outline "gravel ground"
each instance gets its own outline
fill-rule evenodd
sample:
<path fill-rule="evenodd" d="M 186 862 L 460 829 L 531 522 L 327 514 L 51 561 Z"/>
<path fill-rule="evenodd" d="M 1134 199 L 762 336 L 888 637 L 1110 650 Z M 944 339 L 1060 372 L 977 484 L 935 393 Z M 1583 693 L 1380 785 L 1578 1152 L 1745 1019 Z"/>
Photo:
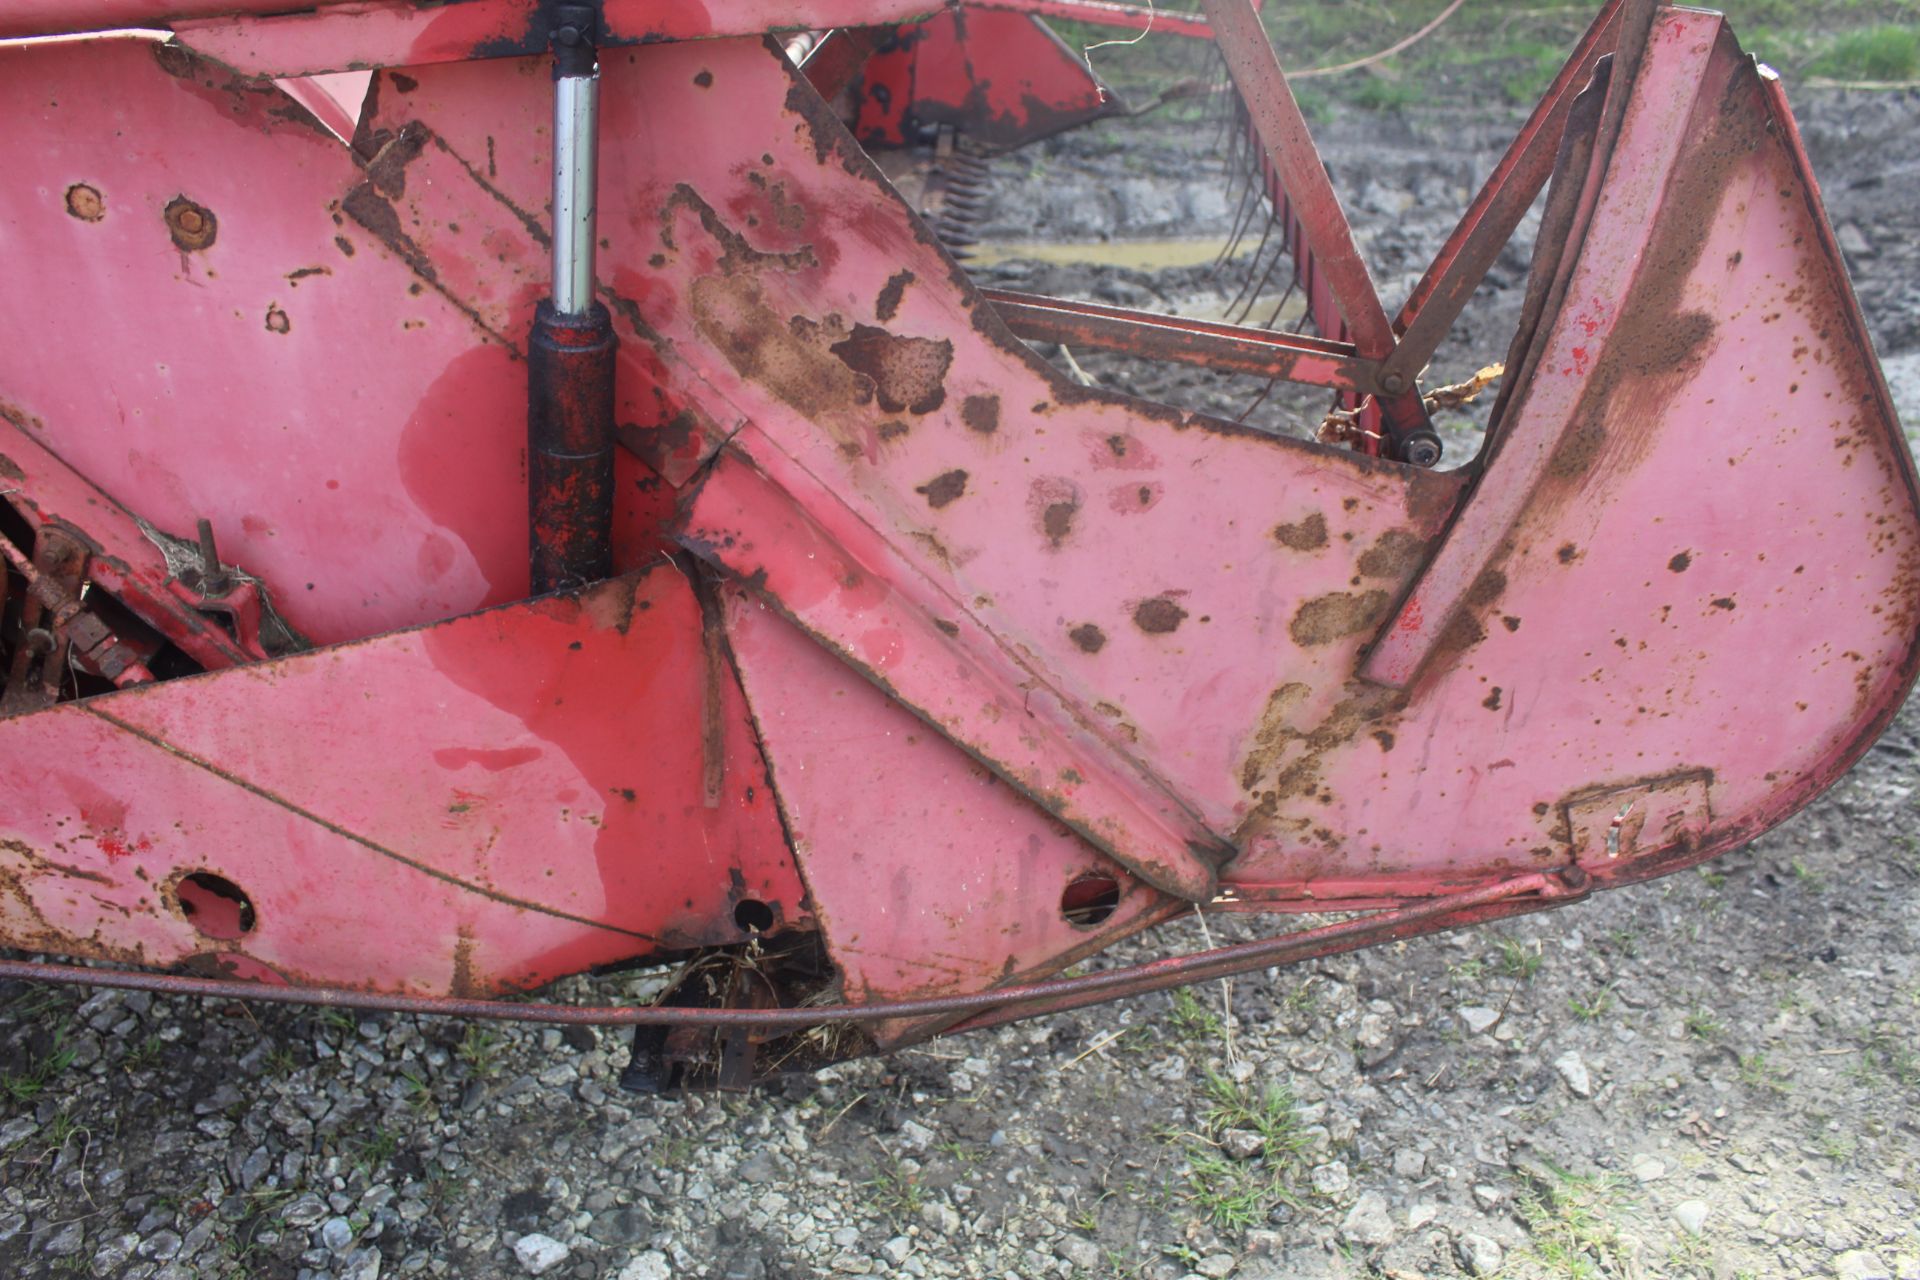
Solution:
<path fill-rule="evenodd" d="M 0 985 L 0 1275 L 371 1280 L 379 1276 L 764 1279 L 818 1275 L 1257 1277 L 1376 1276 L 1920 1276 L 1920 843 L 1915 833 L 1920 706 L 1911 706 L 1851 776 L 1808 811 L 1752 846 L 1703 868 L 1524 921 L 1068 1015 L 785 1079 L 745 1097 L 633 1098 L 614 1086 L 626 1049 L 618 1036 L 399 1017 L 349 1018 L 268 1007 Z M 1801 94 L 1805 124 L 1909 423 L 1919 423 L 1920 98 Z M 1397 298 L 1494 152 L 1497 120 L 1340 118 L 1323 131 L 1388 295 Z M 1180 130 L 1153 126 L 1116 146 L 1102 130 L 1002 161 L 1000 208 L 1051 211 L 993 226 L 995 236 L 1070 235 L 1075 204 L 1107 210 L 1106 235 L 1205 233 L 1226 211 L 1196 207 L 1145 169 L 1207 177 Z M 1187 306 L 1205 290 L 1196 273 L 1013 266 L 991 272 L 1000 281 Z M 1503 265 L 1440 363 L 1498 358 L 1522 280 L 1524 256 Z M 1244 389 L 1089 359 L 1090 371 L 1148 394 L 1234 404 Z M 1191 920 L 1119 950 L 1124 961 L 1201 945 Z M 619 989 L 570 981 L 560 997 L 618 997 Z M 1210 920 L 1213 940 L 1246 935 L 1248 921 Z M 1385 144 L 1361 174 L 1361 147 Z"/>

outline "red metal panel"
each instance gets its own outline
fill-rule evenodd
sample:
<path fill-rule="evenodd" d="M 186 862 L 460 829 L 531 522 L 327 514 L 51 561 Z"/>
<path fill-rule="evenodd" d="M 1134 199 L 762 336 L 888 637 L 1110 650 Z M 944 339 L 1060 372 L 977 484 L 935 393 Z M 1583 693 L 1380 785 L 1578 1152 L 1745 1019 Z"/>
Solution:
<path fill-rule="evenodd" d="M 246 668 L 143 687 L 0 722 L 2 840 L 0 936 L 30 949 L 166 964 L 207 949 L 244 957 L 288 978 L 391 990 L 471 994 L 521 987 L 647 951 L 742 940 L 735 906 L 751 897 L 787 925 L 806 918 L 801 894 L 735 680 L 709 664 L 701 611 L 680 571 L 663 562 L 646 574 L 613 580 L 577 596 L 557 596 Z M 181 911 L 174 884 L 189 872 L 215 872 L 251 897 L 259 925 L 228 947 L 212 947 Z"/>
<path fill-rule="evenodd" d="M 1110 113 L 1119 106 L 1082 60 L 1034 16 L 969 6 L 953 9 L 896 33 L 891 49 L 870 60 L 860 90 L 854 133 L 867 145 L 900 145 L 915 128 L 951 125 L 980 143 L 1008 147 L 1024 144 Z"/>
<path fill-rule="evenodd" d="M 759 601 L 735 589 L 727 594 L 728 640 L 742 673 L 812 905 L 842 976 L 842 998 L 861 1003 L 991 987 L 1043 977 L 1184 906 L 1142 884 L 979 765 Z M 881 1042 L 925 1033 L 924 1025 L 911 1023 L 881 1030 Z M 1077 923 L 1062 914 L 1075 883 L 1084 889 Z"/>

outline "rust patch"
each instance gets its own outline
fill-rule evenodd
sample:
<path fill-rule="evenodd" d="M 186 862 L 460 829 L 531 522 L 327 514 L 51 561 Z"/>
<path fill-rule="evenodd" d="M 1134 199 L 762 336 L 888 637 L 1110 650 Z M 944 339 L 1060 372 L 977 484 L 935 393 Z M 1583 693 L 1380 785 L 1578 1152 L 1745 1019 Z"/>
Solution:
<path fill-rule="evenodd" d="M 1684 551 L 1672 557 L 1668 563 L 1669 571 L 1676 573 L 1684 573 L 1691 565 L 1691 555 Z"/>
<path fill-rule="evenodd" d="M 1711 606 L 1717 609 L 1730 611 L 1736 608 L 1736 603 L 1734 599 L 1730 597 L 1721 597 L 1711 600 Z"/>
<path fill-rule="evenodd" d="M 1293 550 L 1305 552 L 1312 551 L 1325 547 L 1328 542 L 1328 528 L 1323 514 L 1315 512 L 1298 522 L 1276 526 L 1272 536 L 1283 545 Z"/>
<path fill-rule="evenodd" d="M 856 324 L 850 336 L 828 348 L 848 369 L 871 380 L 879 407 L 886 413 L 928 414 L 940 408 L 946 399 L 945 377 L 953 359 L 953 347 L 949 340 L 897 336 L 877 327 Z"/>
<path fill-rule="evenodd" d="M 1068 633 L 1069 637 L 1079 649 L 1090 654 L 1099 652 L 1106 644 L 1106 636 L 1101 628 L 1091 623 L 1085 623 L 1071 629 Z"/>
<path fill-rule="evenodd" d="M 286 312 L 275 303 L 270 303 L 265 316 L 264 327 L 268 332 L 285 335 L 291 330 L 290 320 Z"/>
<path fill-rule="evenodd" d="M 99 222 L 105 215 L 105 204 L 100 192 L 93 186 L 83 183 L 77 183 L 67 188 L 65 195 L 65 206 L 70 216 L 86 222 Z"/>
<path fill-rule="evenodd" d="M 878 425 L 876 432 L 879 439 L 883 442 L 890 442 L 903 438 L 909 434 L 910 428 L 906 422 L 898 420 L 889 420 Z"/>
<path fill-rule="evenodd" d="M 956 469 L 943 473 L 927 483 L 916 487 L 916 492 L 925 496 L 929 506 L 935 509 L 944 508 L 964 494 L 969 473 L 963 470 Z"/>
<path fill-rule="evenodd" d="M 1043 529 L 1051 544 L 1058 547 L 1071 532 L 1073 518 L 1079 508 L 1078 502 L 1062 501 L 1049 504 L 1045 509 L 1042 519 Z"/>
<path fill-rule="evenodd" d="M 694 212 L 704 231 L 722 248 L 722 257 L 717 265 L 722 273 L 730 275 L 760 269 L 774 269 L 786 272 L 795 272 L 820 266 L 810 245 L 788 252 L 763 251 L 755 248 L 721 218 L 717 211 L 689 184 L 679 183 L 663 205 L 660 216 L 660 239 L 667 248 L 677 250 L 673 222 L 676 211 L 683 208 Z"/>
<path fill-rule="evenodd" d="M 1389 592 L 1376 589 L 1363 592 L 1331 593 L 1304 602 L 1296 612 L 1289 626 L 1289 634 L 1297 645 L 1310 647 L 1327 644 L 1348 636 L 1371 630 L 1384 616 L 1391 602 Z"/>
<path fill-rule="evenodd" d="M 1405 707 L 1405 695 L 1357 681 L 1349 681 L 1342 699 L 1317 723 L 1303 728 L 1290 723 L 1294 709 L 1308 697 L 1307 685 L 1284 684 L 1271 695 L 1240 773 L 1241 787 L 1258 801 L 1234 835 L 1234 843 L 1243 845 L 1248 832 L 1270 823 L 1286 800 L 1308 797 L 1331 800 L 1320 779 L 1326 756 L 1368 732 L 1384 751 L 1393 748 L 1394 734 L 1380 722 Z M 1289 747 L 1298 747 L 1300 753 L 1282 763 Z M 1271 774 L 1271 783 L 1262 783 Z"/>
<path fill-rule="evenodd" d="M 1134 624 L 1142 631 L 1149 634 L 1166 634 L 1177 630 L 1188 615 L 1187 611 L 1172 599 L 1164 595 L 1141 601 L 1136 607 L 1133 613 Z"/>
<path fill-rule="evenodd" d="M 1494 686 L 1487 698 L 1483 700 L 1482 706 L 1489 710 L 1497 710 L 1501 708 L 1503 689 L 1499 686 Z"/>
<path fill-rule="evenodd" d="M 689 305 L 696 327 L 742 378 L 760 384 L 784 403 L 834 429 L 831 413 L 867 402 L 873 394 L 870 385 L 821 348 L 806 326 L 797 327 L 783 320 L 765 301 L 759 284 L 752 276 L 703 275 L 690 284 Z M 834 431 L 843 444 L 848 438 L 844 428 Z"/>
<path fill-rule="evenodd" d="M 693 83 L 697 86 L 703 88 L 710 88 L 714 82 L 713 73 L 709 70 L 703 69 L 693 77 Z"/>
<path fill-rule="evenodd" d="M 164 209 L 163 216 L 174 244 L 184 252 L 201 251 L 211 246 L 217 237 L 218 221 L 213 211 L 181 195 L 172 200 Z"/>
<path fill-rule="evenodd" d="M 904 269 L 889 277 L 876 299 L 876 318 L 883 324 L 892 321 L 897 313 L 906 288 L 916 281 L 916 277 L 912 271 Z"/>
<path fill-rule="evenodd" d="M 982 435 L 990 435 L 996 432 L 1000 424 L 1001 402 L 998 395 L 969 395 L 963 402 L 961 413 L 962 421 L 971 430 Z"/>
<path fill-rule="evenodd" d="M 1059 548 L 1072 533 L 1075 519 L 1082 505 L 1082 497 L 1076 485 L 1062 477 L 1040 477 L 1031 483 L 1028 499 L 1028 508 L 1035 527 L 1053 548 Z"/>
<path fill-rule="evenodd" d="M 1358 558 L 1357 567 L 1362 576 L 1404 581 L 1423 563 L 1428 545 L 1426 540 L 1400 529 L 1389 529 L 1380 535 L 1373 545 Z"/>

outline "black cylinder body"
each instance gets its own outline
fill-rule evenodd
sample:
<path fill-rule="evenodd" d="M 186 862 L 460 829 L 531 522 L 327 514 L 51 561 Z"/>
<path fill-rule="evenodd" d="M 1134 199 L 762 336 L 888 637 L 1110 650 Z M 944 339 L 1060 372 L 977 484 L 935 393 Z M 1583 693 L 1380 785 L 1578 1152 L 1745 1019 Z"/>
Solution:
<path fill-rule="evenodd" d="M 610 576 L 614 437 L 614 368 L 617 343 L 606 308 L 597 302 L 582 316 L 562 315 L 546 300 L 540 301 L 529 340 L 528 479 L 532 595 L 575 588 Z"/>

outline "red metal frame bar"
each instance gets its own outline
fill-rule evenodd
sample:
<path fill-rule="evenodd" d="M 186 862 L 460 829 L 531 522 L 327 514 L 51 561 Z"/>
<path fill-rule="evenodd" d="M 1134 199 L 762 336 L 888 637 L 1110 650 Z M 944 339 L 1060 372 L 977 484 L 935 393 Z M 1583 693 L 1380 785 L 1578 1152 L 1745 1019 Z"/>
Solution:
<path fill-rule="evenodd" d="M 1394 334 L 1305 120 L 1257 13 L 1249 0 L 1201 0 L 1223 55 L 1275 177 L 1293 205 L 1307 243 L 1347 325 L 1359 355 L 1384 360 L 1397 344 Z"/>
<path fill-rule="evenodd" d="M 1361 393 L 1372 388 L 1377 363 L 1359 358 L 1351 343 L 1009 291 L 986 290 L 985 295 L 1016 335 L 1030 341 L 1055 342 Z"/>
<path fill-rule="evenodd" d="M 1381 377 L 1398 376 L 1411 386 L 1443 340 L 1550 177 L 1572 101 L 1592 75 L 1599 58 L 1611 50 L 1621 0 L 1610 0 L 1589 28 L 1404 305 L 1393 327 L 1402 335 L 1399 346 L 1382 362 Z"/>
<path fill-rule="evenodd" d="M 1413 934 L 1576 902 L 1590 891 L 1586 874 L 1575 866 L 1556 873 L 1530 873 L 1392 911 L 1122 969 L 954 995 L 847 1005 L 775 1009 L 729 1009 L 652 1006 L 597 1006 L 418 996 L 241 981 L 0 959 L 0 978 L 227 999 L 556 1024 L 719 1027 L 748 1026 L 766 1030 L 797 1030 L 826 1024 L 967 1013 L 979 1015 L 953 1030 L 1044 1013 L 1346 952 Z"/>

